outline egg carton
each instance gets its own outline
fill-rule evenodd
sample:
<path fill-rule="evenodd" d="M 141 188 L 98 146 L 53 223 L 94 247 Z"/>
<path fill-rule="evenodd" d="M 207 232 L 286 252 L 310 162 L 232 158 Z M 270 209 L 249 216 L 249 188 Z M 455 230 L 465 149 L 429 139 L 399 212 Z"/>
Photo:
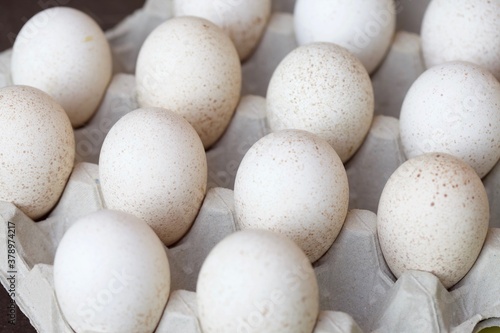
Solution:
<path fill-rule="evenodd" d="M 368 210 L 351 209 L 341 232 L 328 252 L 313 265 L 319 285 L 321 312 L 315 332 L 473 332 L 484 326 L 500 325 L 500 282 L 498 278 L 500 271 L 500 228 L 490 229 L 482 252 L 470 272 L 453 288 L 446 290 L 437 277 L 429 273 L 418 271 L 408 271 L 396 280 L 385 263 L 377 238 L 375 213 Z M 45 220 L 35 223 L 11 203 L 0 202 L 0 280 L 6 289 L 10 287 L 9 270 L 6 266 L 8 245 L 7 230 L 8 222 L 15 225 L 17 258 L 16 263 L 16 302 L 39 332 L 72 332 L 61 313 L 53 287 L 53 261 L 58 244 L 66 231 L 78 218 L 105 207 L 100 189 L 98 164 L 83 162 L 76 165 L 59 203 Z M 189 233 L 173 246 L 165 249 L 169 260 L 171 275 L 171 295 L 156 332 L 181 333 L 202 333 L 197 317 L 196 294 L 196 281 L 203 262 L 212 248 L 228 235 L 238 230 L 234 211 L 233 190 L 214 186 L 208 192 L 198 215 Z M 380 116 L 380 122 L 394 119 Z"/>
<path fill-rule="evenodd" d="M 419 35 L 401 30 L 396 34 L 392 46 L 380 68 L 372 76 L 376 102 L 375 111 L 377 115 L 363 144 L 358 151 L 346 164 L 350 193 L 350 210 L 341 232 L 328 252 L 313 265 L 319 283 L 321 312 L 314 332 L 475 332 L 484 327 L 500 325 L 500 207 L 494 206 L 500 196 L 500 165 L 496 166 L 483 180 L 489 197 L 491 214 L 490 227 L 483 250 L 470 272 L 455 286 L 447 290 L 433 274 L 410 270 L 397 279 L 393 276 L 383 258 L 376 234 L 376 212 L 381 192 L 388 178 L 405 160 L 399 137 L 399 111 L 405 95 L 412 83 L 425 69 L 421 56 Z M 7 230 L 8 222 L 14 223 L 16 231 L 17 268 L 16 302 L 39 332 L 72 332 L 61 313 L 53 288 L 53 260 L 57 246 L 65 232 L 78 218 L 105 207 L 99 185 L 98 156 L 105 136 L 113 124 L 124 115 L 138 107 L 135 97 L 135 62 L 142 42 L 154 28 L 173 15 L 169 1 L 151 0 L 106 35 L 112 47 L 115 75 L 96 114 L 85 127 L 75 130 L 77 163 L 58 204 L 45 220 L 35 223 L 10 203 L 0 202 L 0 281 L 6 289 L 10 289 L 9 274 L 6 266 L 8 245 Z M 202 263 L 212 248 L 226 236 L 238 230 L 235 215 L 232 189 L 238 166 L 247 150 L 269 131 L 266 120 L 265 95 L 271 75 L 281 60 L 297 46 L 293 30 L 293 0 L 272 1 L 274 11 L 259 45 L 250 59 L 243 64 L 243 97 L 225 134 L 207 153 L 209 189 L 199 213 L 189 233 L 173 246 L 166 248 L 171 270 L 171 295 L 156 332 L 183 333 L 202 333 L 197 317 L 196 282 Z M 399 12 L 398 27 L 418 33 L 422 13 L 428 1 L 397 1 Z M 11 50 L 0 53 L 0 87 L 11 84 L 9 67 Z"/>

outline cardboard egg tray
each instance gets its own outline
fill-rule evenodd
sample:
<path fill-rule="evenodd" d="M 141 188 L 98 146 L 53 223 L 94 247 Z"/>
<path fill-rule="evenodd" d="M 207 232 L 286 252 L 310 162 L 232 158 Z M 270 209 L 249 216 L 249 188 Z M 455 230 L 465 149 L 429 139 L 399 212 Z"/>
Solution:
<path fill-rule="evenodd" d="M 500 326 L 500 205 L 495 205 L 500 196 L 500 165 L 496 166 L 483 180 L 489 197 L 491 214 L 490 229 L 482 251 L 474 266 L 458 284 L 447 290 L 433 274 L 420 271 L 408 271 L 396 280 L 385 262 L 378 242 L 376 230 L 376 213 L 379 198 L 385 183 L 394 170 L 406 160 L 400 143 L 398 114 L 406 92 L 413 82 L 425 69 L 421 56 L 420 40 L 417 34 L 400 30 L 395 36 L 393 44 L 382 65 L 372 77 L 376 102 L 376 116 L 361 149 L 346 164 L 350 190 L 350 211 L 341 232 L 328 252 L 313 265 L 319 283 L 321 312 L 314 332 L 476 332 L 485 327 Z M 59 203 L 45 220 L 35 223 L 10 203 L 0 202 L 0 281 L 8 291 L 10 283 L 7 264 L 8 226 L 16 225 L 16 303 L 39 332 L 73 332 L 62 316 L 53 288 L 53 260 L 57 246 L 65 232 L 79 217 L 106 207 L 100 191 L 98 165 L 99 152 L 106 133 L 119 118 L 138 107 L 135 97 L 135 79 L 133 73 L 140 46 L 151 30 L 171 16 L 170 1 L 151 0 L 112 30 L 106 33 L 113 50 L 115 75 L 96 114 L 85 127 L 75 130 L 77 162 Z M 232 187 L 239 163 L 250 146 L 269 132 L 266 122 L 265 95 L 268 83 L 274 69 L 288 52 L 296 47 L 293 29 L 293 0 L 273 1 L 274 13 L 255 53 L 243 66 L 243 88 L 242 98 L 231 123 L 224 135 L 207 153 L 209 190 L 191 231 L 167 250 L 172 277 L 170 298 L 156 332 L 181 333 L 202 333 L 197 314 L 195 289 L 198 274 L 204 260 L 212 248 L 221 240 L 238 229 L 235 217 Z M 399 15 L 398 28 L 416 31 L 428 1 L 398 1 Z M 0 53 L 0 88 L 10 84 L 9 69 L 11 50 Z"/>

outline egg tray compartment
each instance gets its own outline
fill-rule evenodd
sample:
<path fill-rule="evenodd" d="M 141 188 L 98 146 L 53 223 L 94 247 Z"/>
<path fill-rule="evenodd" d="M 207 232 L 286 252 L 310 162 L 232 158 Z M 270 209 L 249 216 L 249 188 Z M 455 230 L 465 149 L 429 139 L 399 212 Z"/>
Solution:
<path fill-rule="evenodd" d="M 415 34 L 401 31 L 396 34 L 393 44 L 384 61 L 372 78 L 376 100 L 376 117 L 365 141 L 354 157 L 346 163 L 350 189 L 350 211 L 340 234 L 330 249 L 314 266 L 320 288 L 321 315 L 315 332 L 419 332 L 470 332 L 500 323 L 500 206 L 494 204 L 500 197 L 500 166 L 496 166 L 483 180 L 489 196 L 491 214 L 490 229 L 480 256 L 467 276 L 449 290 L 445 289 L 436 277 L 427 272 L 407 271 L 396 281 L 383 259 L 376 234 L 376 211 L 380 194 L 387 179 L 405 159 L 400 143 L 398 117 L 401 104 L 410 85 L 425 69 L 420 54 L 420 38 Z M 8 287 L 7 250 L 7 222 L 14 222 L 16 231 L 17 271 L 16 302 L 39 332 L 73 332 L 61 315 L 53 289 L 52 263 L 57 245 L 64 233 L 77 218 L 105 207 L 99 187 L 97 161 L 102 142 L 109 129 L 120 117 L 138 107 L 135 97 L 135 79 L 133 74 L 139 47 L 152 29 L 171 16 L 169 1 L 148 0 L 143 8 L 106 33 L 113 50 L 115 75 L 96 114 L 86 126 L 75 131 L 77 146 L 77 164 L 57 206 L 44 221 L 34 223 L 12 204 L 0 201 L 0 282 Z M 238 229 L 234 219 L 233 194 L 231 190 L 239 163 L 250 146 L 269 132 L 265 118 L 265 98 L 248 94 L 264 95 L 272 73 L 282 58 L 297 46 L 293 31 L 293 18 L 290 13 L 274 12 L 258 47 L 250 59 L 243 64 L 243 96 L 231 123 L 224 135 L 207 153 L 209 172 L 209 189 L 196 221 L 187 235 L 167 251 L 172 273 L 172 291 L 165 311 L 156 332 L 201 332 L 197 317 L 195 286 L 198 273 L 207 254 L 221 239 Z M 11 84 L 9 74 L 11 50 L 0 53 L 0 86 Z M 411 15 L 412 11 L 422 12 L 428 1 L 414 2 L 402 1 L 408 10 L 403 15 Z M 290 11 L 293 7 L 293 0 L 275 0 L 272 7 Z"/>

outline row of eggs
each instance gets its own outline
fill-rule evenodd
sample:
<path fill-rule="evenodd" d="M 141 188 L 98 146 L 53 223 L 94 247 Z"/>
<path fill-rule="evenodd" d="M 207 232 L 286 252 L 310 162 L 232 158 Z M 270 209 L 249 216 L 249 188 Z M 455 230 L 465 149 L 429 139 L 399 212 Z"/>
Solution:
<path fill-rule="evenodd" d="M 241 83 L 240 61 L 246 58 L 262 33 L 270 11 L 269 1 L 241 1 L 218 8 L 199 1 L 176 2 L 177 13 L 204 16 L 221 25 L 224 30 L 204 19 L 189 17 L 170 19 L 155 30 L 144 43 L 137 64 L 138 99 L 142 107 L 122 118 L 110 131 L 101 150 L 100 177 L 106 206 L 135 216 L 106 210 L 85 218 L 70 229 L 61 243 L 55 262 L 56 293 L 65 317 L 76 331 L 95 330 L 127 331 L 154 330 L 169 294 L 169 268 L 161 244 L 171 245 L 181 238 L 192 224 L 206 193 L 206 151 L 223 133 L 238 102 Z M 339 233 L 347 213 L 348 189 L 344 165 L 363 141 L 373 117 L 373 94 L 369 74 L 377 67 L 390 44 L 394 28 L 395 4 L 391 1 L 375 1 L 372 8 L 343 7 L 336 1 L 319 1 L 308 7 L 298 0 L 295 13 L 297 40 L 303 45 L 285 57 L 270 81 L 267 99 L 268 122 L 274 131 L 250 148 L 239 168 L 234 190 L 237 219 L 241 229 L 267 229 L 289 236 L 285 238 L 273 233 L 246 231 L 236 234 L 219 244 L 205 261 L 197 288 L 201 323 L 206 332 L 250 330 L 245 318 L 255 300 L 268 297 L 279 285 L 283 272 L 301 267 L 303 274 L 289 300 L 279 303 L 284 331 L 311 332 L 317 316 L 318 290 L 310 264 L 325 254 Z M 500 158 L 500 85 L 491 73 L 499 72 L 478 45 L 477 55 L 437 59 L 430 40 L 440 38 L 438 33 L 424 33 L 457 7 L 482 16 L 483 31 L 489 31 L 489 15 L 498 15 L 498 5 L 483 3 L 472 9 L 443 0 L 433 1 L 424 20 L 423 42 L 427 64 L 438 63 L 419 78 L 408 93 L 401 114 L 401 138 L 409 160 L 394 173 L 383 192 L 378 213 L 378 230 L 384 257 L 397 277 L 407 268 L 432 271 L 448 288 L 461 279 L 472 266 L 484 242 L 488 221 L 488 203 L 481 179 Z M 29 217 L 40 219 L 55 205 L 71 172 L 74 158 L 73 128 L 84 124 L 93 114 L 111 77 L 111 58 L 108 44 L 95 22 L 80 12 L 67 8 L 53 8 L 39 14 L 51 19 L 44 26 L 36 16 L 25 25 L 13 49 L 12 74 L 16 86 L 0 89 L 1 131 L 0 199 L 16 203 Z M 325 25 L 348 13 L 354 30 L 374 12 L 387 19 L 369 45 L 357 50 L 349 47 L 348 33 L 339 40 L 328 40 Z M 85 306 L 96 292 L 124 305 L 101 313 Z M 216 21 L 233 16 L 236 10 L 252 24 L 242 28 L 240 23 Z M 124 294 L 117 292 L 115 280 L 133 284 Z M 439 62 L 456 59 L 473 61 L 488 68 L 464 62 Z M 424 154 L 429 151 L 443 151 L 449 154 Z M 486 32 L 481 42 L 490 43 Z M 147 283 L 138 279 L 148 275 Z"/>

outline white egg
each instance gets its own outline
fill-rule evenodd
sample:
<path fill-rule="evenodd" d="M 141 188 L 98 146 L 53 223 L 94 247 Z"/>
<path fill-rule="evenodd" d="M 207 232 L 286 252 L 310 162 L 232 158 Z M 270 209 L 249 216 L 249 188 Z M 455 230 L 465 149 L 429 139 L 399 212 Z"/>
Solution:
<path fill-rule="evenodd" d="M 241 87 L 241 67 L 239 57 L 233 44 L 223 30 L 205 19 L 192 17 L 178 17 L 167 21 L 155 29 L 148 37 L 141 48 L 137 63 L 136 73 L 138 102 L 141 107 L 163 107 L 182 115 L 196 130 L 206 148 L 212 145 L 222 134 L 228 125 L 239 100 Z"/>
<path fill-rule="evenodd" d="M 374 0 L 370 1 L 360 0 L 297 0 L 294 11 L 294 22 L 296 37 L 300 46 L 314 42 L 331 42 L 344 47 L 359 58 L 369 73 L 373 72 L 383 59 L 390 46 L 395 31 L 396 21 L 396 8 L 393 0 Z"/>
<path fill-rule="evenodd" d="M 255 333 L 267 332 L 312 333 L 319 311 L 319 295 L 317 281 L 313 268 L 304 253 L 289 239 L 272 232 L 261 230 L 247 230 L 237 232 L 227 237 L 214 247 L 203 264 L 198 278 L 197 289 L 197 302 L 200 322 L 204 333 L 232 333 L 236 332 Z"/>
<path fill-rule="evenodd" d="M 35 88 L 26 86 L 11 86 L 0 89 L 0 200 L 13 203 L 32 219 L 38 219 L 47 213 L 54 207 L 62 193 L 73 167 L 75 152 L 74 134 L 68 117 L 61 106 L 45 93 Z"/>
<path fill-rule="evenodd" d="M 54 7 L 40 12 L 34 16 L 24 25 L 16 39 L 13 47 L 12 62 L 12 79 L 15 84 L 29 85 L 38 88 L 47 93 L 59 103 L 67 113 L 74 128 L 82 125 L 94 114 L 104 94 L 106 88 L 111 78 L 112 68 L 112 61 L 110 47 L 102 31 L 96 22 L 89 16 L 75 9 L 64 7 Z"/>
<path fill-rule="evenodd" d="M 214 23 L 220 27 L 226 32 L 233 42 L 238 52 L 240 59 L 244 60 L 250 55 L 260 39 L 263 33 L 270 16 L 271 10 L 271 0 L 238 0 L 232 1 L 208 0 L 173 0 L 174 11 L 176 16 L 195 16 L 204 18 Z"/>
<path fill-rule="evenodd" d="M 481 180 L 469 165 L 451 155 L 436 153 L 423 155 L 409 160 L 399 167 L 389 179 L 381 195 L 378 211 L 377 231 L 383 255 L 393 273 L 398 277 L 406 270 L 420 270 L 430 272 L 437 276 L 447 289 L 464 277 L 476 260 L 484 243 L 488 228 L 489 218 L 489 207 L 486 192 Z"/>
<path fill-rule="evenodd" d="M 104 141 L 100 155 L 99 168 L 101 187 L 107 208 L 124 211 L 135 215 L 147 222 L 166 245 L 171 245 L 182 237 L 191 226 L 203 201 L 207 184 L 207 164 L 205 152 L 199 137 L 191 126 L 180 116 L 165 109 L 157 108 L 146 108 L 133 111 L 122 118 L 113 126 Z"/>
<path fill-rule="evenodd" d="M 430 68 L 419 77 L 410 88 L 404 100 L 400 115 L 400 123 L 401 139 L 406 156 L 410 158 L 429 152 L 444 152 L 460 158 L 471 165 L 481 178 L 490 171 L 500 158 L 500 83 L 486 70 L 474 64 L 463 62 L 450 62 Z"/>
<path fill-rule="evenodd" d="M 493 73 L 496 78 L 500 81 L 500 33 L 500 1 L 480 0 L 473 1 L 465 0 L 432 0 L 428 6 L 422 24 L 421 33 L 423 54 L 427 68 L 444 62 L 458 60 L 467 61 L 481 65 Z"/>
<path fill-rule="evenodd" d="M 167 302 L 170 290 L 170 274 L 169 263 L 163 245 L 148 225 L 136 217 L 126 213 L 108 210 L 101 210 L 79 219 L 64 235 L 57 249 L 54 264 L 54 285 L 58 303 L 66 320 L 76 332 L 117 332 L 124 333 L 153 332 L 159 321 Z"/>
<path fill-rule="evenodd" d="M 272 76 L 267 93 L 267 113 L 269 125 L 273 131 L 284 129 L 300 129 L 312 132 L 329 142 L 344 162 L 348 160 L 356 151 L 363 141 L 370 127 L 374 111 L 374 96 L 370 78 L 362 64 L 351 54 L 345 49 L 337 45 L 329 43 L 315 43 L 300 47 L 290 53 L 279 65 Z"/>
<path fill-rule="evenodd" d="M 252 146 L 244 157 L 237 172 L 234 190 L 235 209 L 238 226 L 243 229 L 266 229 L 286 235 L 297 243 L 312 262 L 320 258 L 331 246 L 342 228 L 347 213 L 349 192 L 346 170 L 336 152 L 327 142 L 308 132 L 297 130 L 284 130 L 267 135 Z"/>

